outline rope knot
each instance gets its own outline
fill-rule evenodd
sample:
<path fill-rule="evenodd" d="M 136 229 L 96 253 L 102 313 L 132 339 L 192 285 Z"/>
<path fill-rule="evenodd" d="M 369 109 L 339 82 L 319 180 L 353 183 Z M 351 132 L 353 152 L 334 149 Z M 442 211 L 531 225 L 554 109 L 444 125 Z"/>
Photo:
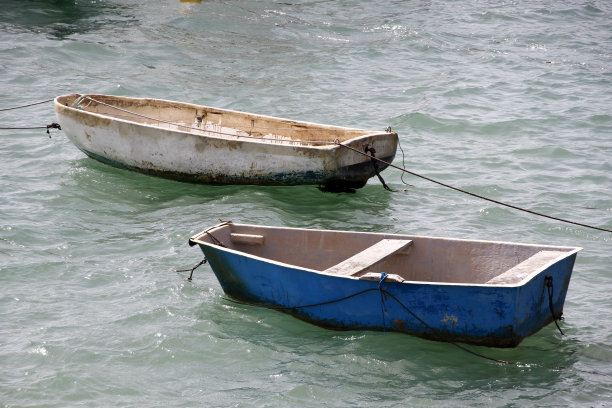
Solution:
<path fill-rule="evenodd" d="M 189 281 L 192 281 L 193 272 L 199 267 L 204 264 L 207 263 L 207 259 L 205 256 L 198 264 L 193 267 L 189 269 L 174 270 L 176 271 L 174 272 L 190 272 L 190 276 L 186 279 Z"/>
<path fill-rule="evenodd" d="M 384 272 L 381 272 L 381 275 L 380 280 L 378 286 L 379 291 L 383 282 L 388 276 L 389 275 Z"/>
<path fill-rule="evenodd" d="M 46 132 L 49 136 L 50 139 L 51 137 L 51 133 L 50 135 L 49 129 L 56 129 L 61 130 L 61 126 L 58 123 L 54 122 L 46 126 Z"/>

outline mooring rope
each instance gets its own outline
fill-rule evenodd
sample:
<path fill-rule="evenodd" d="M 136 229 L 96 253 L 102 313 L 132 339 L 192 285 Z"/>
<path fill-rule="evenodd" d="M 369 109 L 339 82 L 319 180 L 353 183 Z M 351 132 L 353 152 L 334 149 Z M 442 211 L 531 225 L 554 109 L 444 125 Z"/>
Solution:
<path fill-rule="evenodd" d="M 193 272 L 199 267 L 204 264 L 207 263 L 207 259 L 205 256 L 200 262 L 193 267 L 192 268 L 176 270 L 174 271 L 178 273 L 183 272 L 190 272 L 190 276 L 186 279 L 189 281 L 192 281 Z"/>
<path fill-rule="evenodd" d="M 404 169 L 406 168 L 405 161 L 405 154 L 401 144 L 401 142 L 398 137 L 398 146 L 402 154 L 402 168 Z M 405 185 L 412 187 L 415 187 L 405 182 L 404 179 L 405 172 L 402 172 L 400 178 L 401 182 Z M 388 130 L 390 131 L 391 129 L 389 126 Z"/>
<path fill-rule="evenodd" d="M 553 302 L 552 300 L 552 296 L 554 292 L 553 283 L 553 277 L 551 276 L 546 276 L 545 279 L 547 290 L 549 302 L 549 308 L 553 319 L 557 328 L 561 334 L 561 335 L 565 335 L 564 334 L 559 325 L 556 321 L 564 318 L 560 315 L 557 317 L 554 312 Z"/>
<path fill-rule="evenodd" d="M 272 141 L 277 141 L 285 143 L 319 144 L 328 145 L 338 145 L 370 158 L 372 162 L 376 161 L 384 164 L 389 167 L 397 169 L 405 173 L 418 177 L 442 186 L 471 196 L 503 206 L 534 215 L 566 223 L 596 230 L 612 233 L 612 230 L 583 223 L 573 221 L 549 215 L 483 196 L 442 182 L 409 170 L 404 167 L 400 167 L 374 156 L 374 154 L 368 154 L 368 151 L 363 152 L 351 146 L 342 143 L 337 139 L 333 141 L 299 140 L 295 139 L 287 140 L 281 140 L 269 139 Z M 84 99 L 133 115 L 147 119 L 202 132 L 212 133 L 241 138 L 247 138 L 266 141 L 265 138 L 248 135 L 240 135 L 205 129 L 190 126 L 151 117 L 134 112 L 99 101 L 87 95 L 82 95 L 77 99 L 80 101 Z M 376 166 L 374 166 L 375 172 L 386 190 L 392 191 L 382 179 Z M 387 132 L 392 131 L 388 127 Z M 47 127 L 47 134 L 49 132 Z"/>
<path fill-rule="evenodd" d="M 397 169 L 409 174 L 426 180 L 456 191 L 484 200 L 521 211 L 542 217 L 562 222 L 611 233 L 612 233 L 612 230 L 573 221 L 557 217 L 552 216 L 517 206 L 490 198 L 461 189 L 420 174 L 408 170 L 378 158 L 371 156 L 352 147 L 336 141 L 337 144 L 358 153 L 374 159 L 386 165 Z"/>
<path fill-rule="evenodd" d="M 447 342 L 453 345 L 463 351 L 478 357 L 499 363 L 519 366 L 524 364 L 523 363 L 493 358 L 471 350 L 453 341 L 444 340 L 444 336 L 417 315 L 395 296 L 387 290 L 381 287 L 383 279 L 380 280 L 378 287 L 366 289 L 337 299 L 304 305 L 294 306 L 278 306 L 260 303 L 242 301 L 237 299 L 226 297 L 227 300 L 234 303 L 245 305 L 263 307 L 274 310 L 287 310 L 300 309 L 321 306 L 340 302 L 369 292 L 378 291 L 381 295 L 382 308 L 384 316 L 385 309 L 383 296 L 389 296 L 394 300 L 424 326 L 430 330 L 436 339 Z M 383 316 L 383 326 L 385 325 Z"/>
<path fill-rule="evenodd" d="M 39 129 L 44 129 L 48 127 L 46 126 L 37 126 L 25 127 L 27 126 L 19 127 L 5 127 L 3 125 L 0 129 L 5 130 L 20 130 Z"/>
<path fill-rule="evenodd" d="M 388 276 L 385 272 L 381 272 L 381 274 L 377 289 L 378 289 L 380 293 L 381 305 L 381 312 L 383 327 L 383 332 L 386 332 L 386 322 L 385 315 L 387 311 L 385 300 L 386 300 L 386 296 L 382 288 L 382 285 L 384 281 Z"/>
<path fill-rule="evenodd" d="M 46 129 L 46 132 L 51 139 L 51 135 L 48 129 L 55 129 L 62 130 L 59 124 L 55 122 L 45 126 L 32 126 L 12 127 L 4 126 L 0 127 L 0 130 L 25 130 L 42 129 Z M 5 108 L 0 108 L 0 111 L 6 111 L 24 108 L 42 104 L 50 102 L 56 98 L 52 98 L 45 100 L 17 106 Z"/>
<path fill-rule="evenodd" d="M 387 275 L 381 276 L 381 279 L 377 288 L 369 288 L 337 299 L 310 304 L 297 306 L 279 306 L 246 302 L 230 298 L 226 298 L 227 300 L 238 304 L 259 306 L 274 310 L 287 310 L 307 308 L 321 306 L 340 302 L 373 291 L 379 291 L 381 295 L 383 318 L 383 330 L 385 330 L 384 313 L 386 308 L 384 304 L 384 296 L 388 296 L 395 300 L 395 301 L 425 327 L 428 328 L 437 339 L 442 340 L 445 338 L 438 331 L 428 324 L 411 310 L 407 306 L 391 293 L 387 290 L 380 287 Z M 493 358 L 473 351 L 453 341 L 443 340 L 455 346 L 461 350 L 478 357 L 503 364 L 522 365 L 522 363 Z"/>
<path fill-rule="evenodd" d="M 127 113 L 132 115 L 159 122 L 164 123 L 183 128 L 203 132 L 211 133 L 228 136 L 266 141 L 270 141 L 286 143 L 314 144 L 331 145 L 337 144 L 333 141 L 302 140 L 296 139 L 267 139 L 263 137 L 259 137 L 250 135 L 242 135 L 214 130 L 203 129 L 199 127 L 195 127 L 161 119 L 155 118 L 117 107 L 92 98 L 84 94 L 81 98 L 87 99 L 101 105 Z"/>
<path fill-rule="evenodd" d="M 87 99 L 93 102 L 137 116 L 152 120 L 186 128 L 213 133 L 227 135 L 227 133 L 211 130 L 205 130 L 201 128 L 188 126 L 179 123 L 151 117 L 131 111 L 94 99 L 90 95 L 82 94 L 73 103 L 71 107 L 80 109 L 79 104 L 83 99 Z M 256 129 L 261 130 L 281 130 L 304 131 L 309 131 L 309 128 L 297 127 L 280 127 L 276 126 L 272 127 L 260 126 L 255 126 L 252 124 L 249 131 Z M 282 140 L 287 142 L 315 143 L 332 145 L 336 143 L 331 141 L 307 140 L 292 139 L 290 140 Z M 228 134 L 232 136 L 258 139 L 262 139 L 259 137 L 250 135 L 242 135 Z M 362 130 L 360 129 L 350 129 L 353 130 Z M 286 119 L 288 121 L 292 120 Z"/>
<path fill-rule="evenodd" d="M 365 152 L 368 153 L 375 173 L 381 183 L 386 190 L 391 192 L 395 192 L 395 190 L 391 189 L 385 182 L 381 175 L 380 174 L 378 167 L 378 163 L 375 156 L 376 150 L 368 144 L 365 148 Z"/>
<path fill-rule="evenodd" d="M 42 129 L 46 129 L 46 133 L 48 134 L 49 138 L 51 138 L 51 135 L 49 131 L 51 129 L 56 129 L 61 130 L 61 126 L 58 123 L 54 122 L 50 124 L 45 126 L 22 127 L 0 127 L 0 130 L 21 130 Z"/>
<path fill-rule="evenodd" d="M 0 108 L 0 111 L 5 111 L 19 109 L 41 104 L 53 101 L 56 98 L 52 98 L 42 101 L 36 102 L 23 105 L 5 108 Z"/>

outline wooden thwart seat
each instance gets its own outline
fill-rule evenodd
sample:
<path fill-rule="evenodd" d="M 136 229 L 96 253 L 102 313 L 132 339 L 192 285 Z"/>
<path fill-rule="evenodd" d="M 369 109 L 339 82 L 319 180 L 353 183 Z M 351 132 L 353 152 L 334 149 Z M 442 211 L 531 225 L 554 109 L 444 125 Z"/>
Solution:
<path fill-rule="evenodd" d="M 412 240 L 390 239 L 382 239 L 382 240 L 349 258 L 323 271 L 324 273 L 347 276 L 354 275 L 389 257 L 401 250 L 408 247 L 412 244 Z"/>
<path fill-rule="evenodd" d="M 552 262 L 552 261 L 565 253 L 560 251 L 540 251 L 503 273 L 498 275 L 486 282 L 486 284 L 513 284 L 518 283 L 532 273 L 539 269 L 546 264 Z"/>
<path fill-rule="evenodd" d="M 232 233 L 230 235 L 231 242 L 236 244 L 251 245 L 263 245 L 264 241 L 264 236 L 262 235 L 254 234 Z"/>

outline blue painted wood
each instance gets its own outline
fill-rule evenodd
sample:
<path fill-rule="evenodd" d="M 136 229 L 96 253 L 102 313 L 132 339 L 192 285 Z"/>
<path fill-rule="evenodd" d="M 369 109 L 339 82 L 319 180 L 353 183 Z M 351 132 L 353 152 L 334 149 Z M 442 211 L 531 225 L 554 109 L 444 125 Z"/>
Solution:
<path fill-rule="evenodd" d="M 575 253 L 552 265 L 521 286 L 470 285 L 420 282 L 383 282 L 381 288 L 390 294 L 385 297 L 378 289 L 379 282 L 325 274 L 303 268 L 288 266 L 217 246 L 199 243 L 225 293 L 239 300 L 275 308 L 323 327 L 344 330 L 381 330 L 401 332 L 441 341 L 463 342 L 494 347 L 513 347 L 552 321 L 544 276 L 552 276 L 554 284 L 553 302 L 556 316 L 561 314 L 576 254 Z M 335 300 L 339 301 L 315 306 L 301 307 Z"/>

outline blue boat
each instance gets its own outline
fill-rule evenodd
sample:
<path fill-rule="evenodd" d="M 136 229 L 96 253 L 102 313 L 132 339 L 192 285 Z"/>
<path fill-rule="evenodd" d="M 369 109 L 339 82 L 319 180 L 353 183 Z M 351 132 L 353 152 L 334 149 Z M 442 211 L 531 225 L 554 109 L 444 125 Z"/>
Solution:
<path fill-rule="evenodd" d="M 374 330 L 400 332 L 440 341 L 460 342 L 495 347 L 515 347 L 526 337 L 560 318 L 577 252 L 583 248 L 375 233 L 305 229 L 250 225 L 225 222 L 208 229 L 190 238 L 190 245 L 199 245 L 226 294 L 240 301 L 275 309 L 323 327 L 342 330 Z"/>

